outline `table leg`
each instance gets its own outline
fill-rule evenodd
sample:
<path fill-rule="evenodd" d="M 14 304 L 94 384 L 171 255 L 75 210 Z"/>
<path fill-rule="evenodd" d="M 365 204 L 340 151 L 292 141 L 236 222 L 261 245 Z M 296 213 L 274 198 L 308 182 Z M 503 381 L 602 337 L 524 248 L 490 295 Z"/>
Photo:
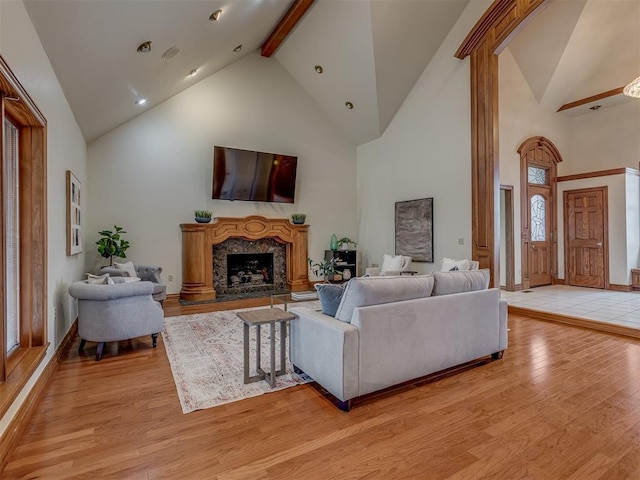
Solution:
<path fill-rule="evenodd" d="M 285 321 L 280 322 L 280 369 L 276 373 L 276 375 L 282 375 L 286 373 L 286 349 L 287 327 L 287 322 Z"/>
<path fill-rule="evenodd" d="M 273 389 L 275 386 L 276 368 L 275 359 L 276 361 L 275 352 L 275 345 L 276 341 L 275 332 L 275 326 L 276 322 L 274 321 L 270 323 L 271 340 L 270 338 L 270 357 L 271 362 L 270 375 L 270 384 Z"/>
<path fill-rule="evenodd" d="M 261 326 L 257 324 L 256 329 L 257 327 L 256 334 L 256 359 L 257 371 L 259 374 L 262 369 L 261 368 Z"/>
<path fill-rule="evenodd" d="M 243 344 L 244 352 L 244 357 L 243 374 L 245 384 L 249 383 L 249 347 L 249 325 L 244 322 L 244 340 Z"/>

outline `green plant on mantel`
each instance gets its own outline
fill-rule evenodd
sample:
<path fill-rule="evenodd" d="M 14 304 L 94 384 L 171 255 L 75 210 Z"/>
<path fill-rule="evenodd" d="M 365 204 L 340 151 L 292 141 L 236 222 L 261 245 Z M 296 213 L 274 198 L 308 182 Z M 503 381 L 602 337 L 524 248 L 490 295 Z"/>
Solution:
<path fill-rule="evenodd" d="M 126 258 L 126 251 L 131 244 L 126 240 L 120 237 L 127 232 L 121 227 L 114 225 L 114 231 L 109 230 L 105 230 L 98 232 L 102 237 L 96 243 L 98 246 L 97 250 L 101 256 L 110 260 L 110 265 L 113 266 L 113 257 Z"/>
<path fill-rule="evenodd" d="M 194 215 L 197 218 L 209 218 L 209 220 L 212 216 L 212 212 L 207 210 L 195 210 Z"/>

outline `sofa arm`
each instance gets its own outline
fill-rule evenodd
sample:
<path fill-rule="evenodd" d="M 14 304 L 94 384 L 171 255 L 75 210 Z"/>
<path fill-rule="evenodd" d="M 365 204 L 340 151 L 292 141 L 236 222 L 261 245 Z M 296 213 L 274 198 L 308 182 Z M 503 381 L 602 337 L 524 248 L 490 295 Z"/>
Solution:
<path fill-rule="evenodd" d="M 289 310 L 298 317 L 290 323 L 290 333 L 291 360 L 294 365 L 301 369 L 342 402 L 359 396 L 358 380 L 359 360 L 359 339 L 358 330 L 351 324 L 339 321 L 332 317 L 304 307 L 296 307 Z"/>
<path fill-rule="evenodd" d="M 103 301 L 112 300 L 125 297 L 142 296 L 151 296 L 153 289 L 153 284 L 150 282 L 135 282 L 109 285 L 89 284 L 84 281 L 79 281 L 69 285 L 69 294 L 73 297 L 82 300 L 92 300 Z"/>
<path fill-rule="evenodd" d="M 499 301 L 499 309 L 500 331 L 500 337 L 499 341 L 501 350 L 505 350 L 508 346 L 508 328 L 507 324 L 508 318 L 508 305 L 507 300 L 501 298 Z"/>

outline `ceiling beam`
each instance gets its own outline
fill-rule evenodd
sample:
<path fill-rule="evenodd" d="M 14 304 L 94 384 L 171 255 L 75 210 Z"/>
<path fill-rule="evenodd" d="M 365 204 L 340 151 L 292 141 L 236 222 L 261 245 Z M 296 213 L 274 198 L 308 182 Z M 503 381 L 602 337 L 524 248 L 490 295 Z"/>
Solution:
<path fill-rule="evenodd" d="M 596 101 L 623 93 L 624 86 L 609 91 L 598 94 L 585 98 L 563 105 L 556 111 L 559 112 L 580 106 Z"/>
<path fill-rule="evenodd" d="M 261 55 L 265 57 L 271 57 L 291 32 L 314 2 L 316 0 L 294 0 L 291 6 L 275 28 L 263 44 L 261 48 Z"/>

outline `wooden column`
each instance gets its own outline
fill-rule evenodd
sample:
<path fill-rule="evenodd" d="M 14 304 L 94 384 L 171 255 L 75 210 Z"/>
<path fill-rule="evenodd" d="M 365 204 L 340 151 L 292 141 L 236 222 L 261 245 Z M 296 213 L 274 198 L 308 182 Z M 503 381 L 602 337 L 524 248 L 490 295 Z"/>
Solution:
<path fill-rule="evenodd" d="M 500 246 L 499 174 L 498 107 L 498 54 L 521 29 L 528 23 L 544 4 L 549 4 L 553 0 L 495 0 L 467 36 L 455 54 L 457 58 L 463 59 L 470 55 L 471 86 L 472 188 L 472 258 L 479 261 L 481 268 L 489 268 L 491 272 L 491 286 L 499 288 L 500 284 L 499 252 Z"/>
<path fill-rule="evenodd" d="M 213 246 L 233 237 L 242 238 L 249 241 L 265 238 L 273 238 L 277 241 L 286 245 L 287 288 L 293 291 L 310 289 L 308 274 L 308 225 L 292 225 L 288 219 L 271 219 L 259 216 L 250 216 L 243 218 L 218 217 L 211 224 L 181 224 L 183 247 L 183 283 L 179 298 L 188 301 L 203 301 L 216 299 L 216 293 L 213 283 Z"/>

